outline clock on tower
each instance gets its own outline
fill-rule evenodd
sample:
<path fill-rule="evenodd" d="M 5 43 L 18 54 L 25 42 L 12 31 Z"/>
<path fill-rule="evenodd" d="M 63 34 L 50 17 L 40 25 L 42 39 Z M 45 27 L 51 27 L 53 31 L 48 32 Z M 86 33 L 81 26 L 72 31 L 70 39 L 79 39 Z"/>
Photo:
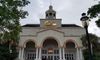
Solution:
<path fill-rule="evenodd" d="M 46 21 L 44 22 L 45 26 L 52 26 L 52 27 L 57 25 L 57 23 L 53 21 Z"/>

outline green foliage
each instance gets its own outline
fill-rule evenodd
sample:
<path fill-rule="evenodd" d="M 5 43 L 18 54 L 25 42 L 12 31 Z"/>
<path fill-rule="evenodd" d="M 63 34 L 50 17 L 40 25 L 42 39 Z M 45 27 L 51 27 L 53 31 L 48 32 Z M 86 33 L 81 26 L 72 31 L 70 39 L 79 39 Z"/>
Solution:
<path fill-rule="evenodd" d="M 87 12 L 91 19 L 92 18 L 96 18 L 100 13 L 100 3 L 99 3 L 97 4 L 96 4 L 90 7 Z M 97 26 L 100 27 L 100 17 L 96 22 Z M 100 1 L 99 0 L 99 2 L 100 2 Z"/>
<path fill-rule="evenodd" d="M 89 60 L 89 53 L 87 49 L 85 50 L 83 50 L 83 52 L 84 60 Z"/>
<path fill-rule="evenodd" d="M 93 54 L 93 60 L 100 60 L 100 50 L 98 51 L 99 50 L 95 50 Z M 83 50 L 83 53 L 85 60 L 89 60 L 89 54 L 88 49 L 84 49 L 86 50 Z"/>
<path fill-rule="evenodd" d="M 13 45 L 11 49 L 12 49 L 12 53 L 9 52 L 9 47 L 8 43 L 4 43 L 6 44 L 0 44 L 0 60 L 13 60 L 17 57 L 17 53 L 18 54 L 16 50 L 16 46 Z"/>
<path fill-rule="evenodd" d="M 98 42 L 98 37 L 97 36 L 93 34 L 89 34 L 90 39 L 90 43 L 91 42 L 93 46 L 93 51 L 92 49 L 93 53 L 93 60 L 100 60 L 100 46 Z M 85 60 L 89 60 L 89 53 L 88 49 L 84 49 L 83 52 L 83 53 Z M 83 35 L 81 38 L 83 46 L 87 47 L 87 42 L 86 35 Z"/>
<path fill-rule="evenodd" d="M 98 47 L 97 46 L 98 41 L 98 37 L 97 36 L 93 34 L 89 34 L 90 41 L 94 48 Z M 83 46 L 87 47 L 87 43 L 88 45 L 86 35 L 83 35 L 81 38 Z"/>
<path fill-rule="evenodd" d="M 21 32 L 21 28 L 19 20 L 25 18 L 26 16 L 27 15 L 28 15 L 27 11 L 22 10 L 22 6 L 23 7 L 29 4 L 30 2 L 27 0 L 0 0 L 0 26 L 1 30 L 3 30 L 4 34 L 4 38 L 3 36 L 4 40 L 15 40 L 15 41 L 19 39 L 19 33 Z M 4 30 L 4 28 L 8 29 L 9 31 L 9 33 L 6 33 L 8 32 Z"/>
<path fill-rule="evenodd" d="M 99 28 L 100 26 L 100 19 L 99 19 L 96 21 L 96 24 Z"/>
<path fill-rule="evenodd" d="M 95 52 L 94 55 L 94 60 L 100 60 L 100 50 L 99 52 Z"/>
<path fill-rule="evenodd" d="M 89 8 L 87 12 L 90 16 L 91 18 L 95 17 L 94 18 L 98 16 L 99 13 L 100 15 L 100 3 L 97 4 L 90 7 L 92 8 Z"/>
<path fill-rule="evenodd" d="M 0 0 L 0 30 L 4 31 L 2 32 L 4 33 L 0 34 L 0 60 L 13 60 L 17 55 L 16 50 L 16 46 L 12 45 L 14 44 L 17 45 L 15 43 L 18 42 L 19 38 L 20 38 L 19 35 L 21 31 L 21 26 L 19 20 L 20 22 L 20 19 L 26 18 L 26 17 L 28 14 L 28 12 L 23 10 L 22 8 L 29 4 L 30 2 L 27 0 Z M 13 53 L 10 54 L 9 51 L 9 44 L 13 43 L 12 42 L 14 43 L 10 46 L 13 46 L 11 47 L 13 52 Z"/>

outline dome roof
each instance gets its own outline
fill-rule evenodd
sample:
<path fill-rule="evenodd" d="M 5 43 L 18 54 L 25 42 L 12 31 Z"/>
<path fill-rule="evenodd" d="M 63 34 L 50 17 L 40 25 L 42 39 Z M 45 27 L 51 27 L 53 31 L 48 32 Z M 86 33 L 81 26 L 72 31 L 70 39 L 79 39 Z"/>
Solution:
<path fill-rule="evenodd" d="M 49 10 L 46 11 L 46 13 L 52 12 L 55 13 L 57 12 L 53 10 L 53 6 L 51 5 L 49 7 Z"/>

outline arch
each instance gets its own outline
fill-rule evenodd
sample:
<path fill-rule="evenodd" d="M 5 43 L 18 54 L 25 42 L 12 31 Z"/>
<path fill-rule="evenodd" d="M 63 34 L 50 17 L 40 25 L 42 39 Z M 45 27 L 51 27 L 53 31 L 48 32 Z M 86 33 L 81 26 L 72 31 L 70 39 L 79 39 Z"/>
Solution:
<path fill-rule="evenodd" d="M 25 41 L 23 45 L 26 49 L 26 44 L 30 41 L 34 43 L 36 48 L 36 41 L 31 39 L 29 39 Z"/>
<path fill-rule="evenodd" d="M 43 42 L 43 46 L 44 48 L 51 47 L 55 47 L 53 48 L 58 47 L 58 45 L 57 41 L 51 38 L 47 39 Z"/>
<path fill-rule="evenodd" d="M 67 42 L 68 43 L 72 43 L 73 44 L 74 43 L 76 49 L 78 46 L 78 44 L 74 41 L 76 40 L 69 39 L 67 40 L 66 40 L 63 46 L 66 47 Z"/>
<path fill-rule="evenodd" d="M 34 60 L 35 60 L 36 56 L 36 41 L 32 40 L 33 39 L 29 39 L 25 41 L 24 44 L 24 55 L 26 60 L 31 60 L 29 59 Z"/>
<path fill-rule="evenodd" d="M 45 41 L 46 42 L 48 40 L 52 39 L 53 42 L 53 40 L 57 43 L 57 47 L 61 46 L 60 45 L 60 43 L 56 38 L 52 37 L 49 37 L 45 38 L 41 43 L 42 48 L 43 46 Z"/>
<path fill-rule="evenodd" d="M 26 44 L 26 48 L 35 48 L 35 43 L 32 41 L 28 41 Z"/>
<path fill-rule="evenodd" d="M 67 42 L 66 44 L 66 48 L 75 48 L 75 43 L 71 42 Z"/>

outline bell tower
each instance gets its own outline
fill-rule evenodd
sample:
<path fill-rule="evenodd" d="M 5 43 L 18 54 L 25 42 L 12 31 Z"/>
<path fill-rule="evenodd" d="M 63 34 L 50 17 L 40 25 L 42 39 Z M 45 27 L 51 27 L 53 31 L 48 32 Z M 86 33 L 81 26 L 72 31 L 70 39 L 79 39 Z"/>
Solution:
<path fill-rule="evenodd" d="M 45 13 L 46 17 L 45 15 L 46 19 L 56 19 L 56 11 L 53 10 L 53 6 L 51 4 L 49 7 L 49 11 L 48 9 Z"/>
<path fill-rule="evenodd" d="M 51 5 L 50 4 L 49 8 L 45 13 L 45 18 L 44 19 L 40 19 L 40 27 L 45 28 L 52 29 L 53 28 L 54 29 L 60 27 L 61 27 L 61 19 L 57 19 L 56 16 L 56 12 L 57 11 L 53 10 L 53 6 Z"/>

